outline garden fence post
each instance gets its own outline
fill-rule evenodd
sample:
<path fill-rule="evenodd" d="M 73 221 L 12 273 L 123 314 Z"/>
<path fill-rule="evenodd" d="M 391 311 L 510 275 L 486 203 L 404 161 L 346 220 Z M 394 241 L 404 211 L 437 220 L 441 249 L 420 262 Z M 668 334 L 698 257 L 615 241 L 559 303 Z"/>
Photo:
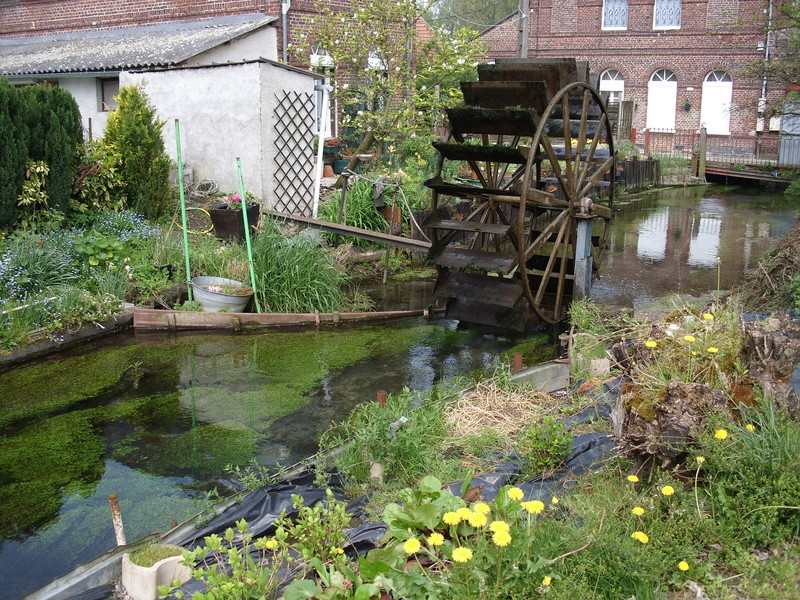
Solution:
<path fill-rule="evenodd" d="M 187 288 L 189 302 L 193 300 L 193 292 L 191 284 L 191 277 L 189 251 L 188 229 L 185 196 L 182 158 L 181 149 L 179 120 L 175 118 L 176 153 L 178 182 L 182 224 Z"/>

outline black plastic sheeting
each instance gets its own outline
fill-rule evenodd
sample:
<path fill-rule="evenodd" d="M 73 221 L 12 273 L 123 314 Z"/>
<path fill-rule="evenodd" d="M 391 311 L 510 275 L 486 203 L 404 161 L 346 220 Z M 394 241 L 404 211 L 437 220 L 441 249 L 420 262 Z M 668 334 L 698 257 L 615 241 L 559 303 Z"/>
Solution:
<path fill-rule="evenodd" d="M 203 538 L 212 534 L 222 535 L 227 528 L 236 529 L 236 522 L 244 518 L 248 524 L 248 532 L 259 538 L 274 533 L 274 524 L 284 511 L 289 517 L 298 513 L 292 504 L 292 495 L 302 496 L 306 506 L 312 506 L 326 499 L 325 489 L 314 485 L 314 473 L 304 473 L 298 477 L 254 491 L 216 517 L 203 528 L 175 544 L 191 548 L 202 543 Z M 568 456 L 562 468 L 543 477 L 521 483 L 515 481 L 519 471 L 519 457 L 507 457 L 494 472 L 474 477 L 470 482 L 471 487 L 482 486 L 482 497 L 492 501 L 503 486 L 513 482 L 524 491 L 526 500 L 538 499 L 548 501 L 576 477 L 596 468 L 615 451 L 615 444 L 607 433 L 588 433 L 575 436 Z M 362 521 L 362 508 L 369 497 L 362 497 L 349 502 L 347 509 L 358 524 L 345 531 L 347 538 L 346 553 L 351 554 L 362 554 L 377 546 L 386 529 L 385 523 Z M 621 385 L 618 379 L 606 383 L 603 392 L 596 397 L 595 405 L 574 416 L 560 420 L 569 428 L 608 417 Z M 329 482 L 336 498 L 343 498 L 334 476 Z M 459 495 L 463 482 L 455 482 L 446 487 L 453 493 Z"/>

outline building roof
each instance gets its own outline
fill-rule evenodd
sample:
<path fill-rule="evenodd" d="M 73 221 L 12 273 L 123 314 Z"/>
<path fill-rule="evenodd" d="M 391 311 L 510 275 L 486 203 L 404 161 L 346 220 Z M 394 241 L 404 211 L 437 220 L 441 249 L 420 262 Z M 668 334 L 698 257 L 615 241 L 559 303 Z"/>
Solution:
<path fill-rule="evenodd" d="M 74 31 L 38 37 L 0 39 L 0 75 L 14 75 L 126 70 L 133 68 L 161 67 L 175 65 L 201 53 L 273 23 L 278 18 L 256 13 L 120 29 Z"/>

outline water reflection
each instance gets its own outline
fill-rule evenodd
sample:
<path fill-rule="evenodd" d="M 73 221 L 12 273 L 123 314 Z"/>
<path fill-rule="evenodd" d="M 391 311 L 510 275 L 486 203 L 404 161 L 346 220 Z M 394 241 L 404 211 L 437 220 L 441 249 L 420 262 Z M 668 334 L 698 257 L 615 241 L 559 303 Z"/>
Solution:
<path fill-rule="evenodd" d="M 698 296 L 718 288 L 729 289 L 739 282 L 744 271 L 751 267 L 757 258 L 773 247 L 776 240 L 789 232 L 800 215 L 798 208 L 785 200 L 781 194 L 750 192 L 728 187 L 696 187 L 655 193 L 619 209 L 609 237 L 609 245 L 600 275 L 593 287 L 591 295 L 600 301 L 639 308 L 655 298 L 673 292 Z"/>

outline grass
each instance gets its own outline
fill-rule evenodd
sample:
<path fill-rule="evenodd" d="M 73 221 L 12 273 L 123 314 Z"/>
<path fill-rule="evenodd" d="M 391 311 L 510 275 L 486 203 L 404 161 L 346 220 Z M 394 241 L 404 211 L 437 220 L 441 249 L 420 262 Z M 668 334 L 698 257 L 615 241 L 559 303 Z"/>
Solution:
<path fill-rule="evenodd" d="M 163 544 L 151 544 L 131 554 L 130 558 L 131 562 L 139 566 L 147 568 L 151 567 L 161 560 L 175 556 L 181 556 L 184 549 L 178 546 Z"/>

